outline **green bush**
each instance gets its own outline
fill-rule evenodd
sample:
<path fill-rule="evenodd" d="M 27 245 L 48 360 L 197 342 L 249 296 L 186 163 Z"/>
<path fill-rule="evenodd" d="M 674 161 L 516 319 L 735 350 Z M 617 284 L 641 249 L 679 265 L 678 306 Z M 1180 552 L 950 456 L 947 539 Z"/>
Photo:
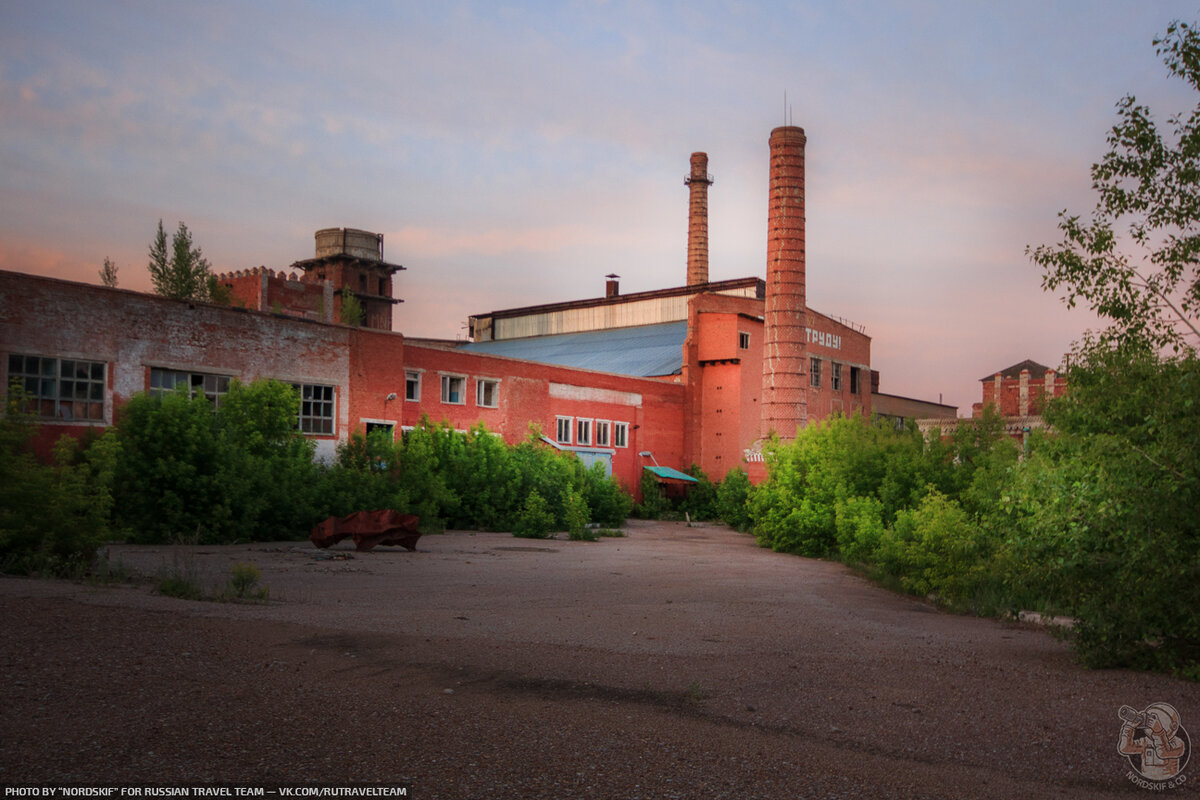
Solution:
<path fill-rule="evenodd" d="M 112 463 L 116 450 L 111 440 L 95 447 L 90 455 L 81 451 L 75 439 L 63 436 L 55 447 L 53 465 L 42 465 L 29 448 L 37 429 L 36 423 L 25 411 L 27 403 L 22 386 L 14 383 L 5 399 L 5 414 L 0 417 L 0 569 L 7 572 L 31 573 L 76 574 L 86 571 L 92 562 L 99 546 L 110 534 L 108 517 L 111 509 L 111 489 Z"/>
<path fill-rule="evenodd" d="M 1071 391 L 1048 409 L 1047 418 L 1059 432 L 1036 448 L 1017 473 L 1011 504 L 1017 525 L 1009 549 L 1009 580 L 1014 586 L 1035 592 L 1078 619 L 1070 637 L 1084 664 L 1097 667 L 1124 666 L 1171 670 L 1200 680 L 1200 514 L 1200 367 L 1196 355 L 1164 360 L 1147 351 L 1093 349 L 1083 353 L 1069 374 Z"/>
<path fill-rule="evenodd" d="M 525 538 L 551 538 L 555 525 L 555 517 L 550 511 L 547 503 L 537 490 L 533 490 L 527 497 L 517 518 L 512 532 L 514 536 Z"/>
<path fill-rule="evenodd" d="M 582 540 L 587 532 L 587 527 L 590 513 L 585 500 L 578 492 L 572 491 L 566 498 L 564 513 L 565 523 L 564 528 L 568 534 L 569 539 L 576 540 Z M 596 538 L 592 536 L 592 541 Z"/>
<path fill-rule="evenodd" d="M 727 473 L 717 488 L 717 508 L 719 518 L 728 525 L 740 531 L 749 531 L 752 523 L 748 502 L 753 488 L 746 472 L 739 468 L 734 468 Z"/>
<path fill-rule="evenodd" d="M 582 490 L 583 498 L 590 512 L 590 521 L 604 526 L 615 527 L 621 526 L 632 512 L 633 504 L 632 498 L 614 478 L 606 475 L 603 466 L 598 463 L 584 471 Z"/>
<path fill-rule="evenodd" d="M 838 547 L 843 561 L 849 564 L 869 564 L 874 562 L 885 529 L 882 520 L 882 505 L 879 500 L 869 497 L 853 497 L 838 503 L 835 509 Z"/>
<path fill-rule="evenodd" d="M 133 542 L 166 543 L 180 535 L 195 536 L 199 543 L 223 543 L 241 540 L 291 539 L 304 535 L 320 516 L 311 499 L 317 472 L 312 460 L 313 446 L 295 429 L 300 399 L 292 386 L 270 380 L 244 384 L 234 381 L 217 410 L 202 396 L 191 398 L 182 390 L 159 397 L 136 395 L 126 404 L 112 433 L 120 446 L 113 477 L 114 518 Z"/>
<path fill-rule="evenodd" d="M 717 488 L 698 465 L 692 464 L 686 473 L 697 479 L 696 483 L 689 486 L 685 495 L 679 505 L 678 510 L 688 515 L 691 520 L 698 521 L 713 520 L 719 517 L 718 493 Z"/>
<path fill-rule="evenodd" d="M 893 527 L 884 531 L 879 540 L 876 560 L 881 569 L 899 578 L 904 589 L 919 595 L 933 594 L 942 602 L 954 607 L 965 607 L 985 576 L 991 552 L 989 543 L 972 523 L 968 514 L 953 500 L 933 489 L 916 509 L 900 511 Z"/>
<path fill-rule="evenodd" d="M 641 502 L 636 505 L 633 512 L 638 518 L 653 520 L 661 519 L 669 510 L 671 505 L 655 477 L 649 471 L 643 470 L 640 481 Z"/>

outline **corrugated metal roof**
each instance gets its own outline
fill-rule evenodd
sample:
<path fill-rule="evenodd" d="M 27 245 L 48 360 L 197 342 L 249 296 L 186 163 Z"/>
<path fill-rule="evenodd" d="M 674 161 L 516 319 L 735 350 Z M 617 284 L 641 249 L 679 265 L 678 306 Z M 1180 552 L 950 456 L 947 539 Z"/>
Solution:
<path fill-rule="evenodd" d="M 687 324 L 684 320 L 669 323 L 547 336 L 470 343 L 463 346 L 464 350 L 565 366 L 642 377 L 672 375 L 681 371 L 683 356 L 682 348 L 687 334 Z"/>

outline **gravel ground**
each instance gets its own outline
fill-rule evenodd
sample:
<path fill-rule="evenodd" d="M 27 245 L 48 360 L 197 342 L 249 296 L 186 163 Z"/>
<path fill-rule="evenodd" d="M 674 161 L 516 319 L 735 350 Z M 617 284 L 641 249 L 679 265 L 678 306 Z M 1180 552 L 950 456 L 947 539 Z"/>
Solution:
<path fill-rule="evenodd" d="M 631 521 L 627 537 L 594 543 L 521 540 L 504 534 L 455 532 L 422 538 L 418 553 L 389 548 L 359 554 L 347 546 L 319 552 L 305 542 L 184 548 L 112 547 L 109 559 L 141 574 L 190 571 L 215 591 L 236 562 L 254 561 L 272 593 L 267 605 L 185 601 L 154 595 L 148 584 L 108 587 L 58 581 L 0 578 L 0 671 L 7 699 L 0 707 L 0 784 L 409 783 L 415 798 L 572 798 L 1131 797 L 1147 793 L 1127 780 L 1128 764 L 1116 751 L 1119 706 L 1169 701 L 1200 734 L 1200 686 L 1159 675 L 1081 669 L 1061 642 L 1039 628 L 941 613 L 927 604 L 873 587 L 840 565 L 771 553 L 724 527 Z M 1194 780 L 1162 794 L 1196 795 L 1200 767 L 1190 764 Z"/>

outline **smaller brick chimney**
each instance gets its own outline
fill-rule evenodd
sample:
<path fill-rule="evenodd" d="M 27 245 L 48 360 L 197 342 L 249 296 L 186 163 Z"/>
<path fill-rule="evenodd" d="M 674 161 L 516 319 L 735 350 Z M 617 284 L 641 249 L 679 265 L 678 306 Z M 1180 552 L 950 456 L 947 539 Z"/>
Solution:
<path fill-rule="evenodd" d="M 707 191 L 714 181 L 707 171 L 707 153 L 697 152 L 691 155 L 690 163 L 691 171 L 684 181 L 685 185 L 689 186 L 689 220 L 688 245 L 687 286 L 702 284 L 709 282 Z"/>
<path fill-rule="evenodd" d="M 606 290 L 605 297 L 610 298 L 619 296 L 619 275 L 615 274 L 609 274 L 605 276 L 606 278 Z"/>

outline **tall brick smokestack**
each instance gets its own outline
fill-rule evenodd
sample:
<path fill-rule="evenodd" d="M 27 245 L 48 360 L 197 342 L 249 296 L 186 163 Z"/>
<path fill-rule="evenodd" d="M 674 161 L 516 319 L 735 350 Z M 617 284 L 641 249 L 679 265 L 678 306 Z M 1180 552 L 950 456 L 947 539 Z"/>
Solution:
<path fill-rule="evenodd" d="M 767 266 L 764 328 L 765 343 L 761 411 L 763 437 L 774 431 L 783 439 L 790 440 L 807 421 L 807 373 L 806 334 L 805 173 L 804 154 L 806 137 L 801 127 L 786 126 L 773 129 L 770 138 L 770 175 Z"/>
<path fill-rule="evenodd" d="M 688 246 L 687 286 L 706 283 L 709 279 L 707 189 L 713 182 L 707 171 L 707 153 L 697 152 L 692 154 L 690 159 L 691 171 L 684 181 L 690 190 Z"/>

